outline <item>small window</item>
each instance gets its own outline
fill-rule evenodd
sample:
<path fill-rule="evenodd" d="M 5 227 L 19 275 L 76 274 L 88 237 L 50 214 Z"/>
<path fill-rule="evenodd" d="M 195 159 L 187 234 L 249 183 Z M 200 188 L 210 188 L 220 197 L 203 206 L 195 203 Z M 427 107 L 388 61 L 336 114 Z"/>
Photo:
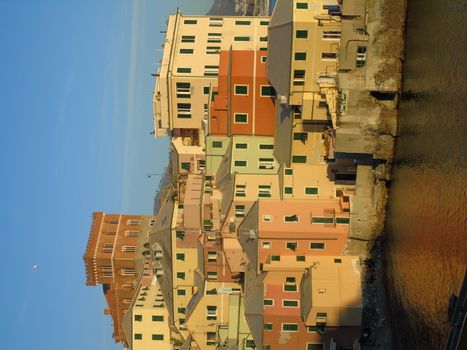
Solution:
<path fill-rule="evenodd" d="M 215 148 L 222 148 L 222 141 L 212 141 L 212 147 Z"/>
<path fill-rule="evenodd" d="M 266 331 L 271 331 L 273 328 L 273 324 L 271 323 L 265 323 L 264 326 L 263 330 L 264 329 Z"/>
<path fill-rule="evenodd" d="M 321 55 L 322 59 L 325 60 L 333 60 L 337 59 L 337 53 L 335 53 L 323 52 Z"/>
<path fill-rule="evenodd" d="M 251 40 L 249 36 L 235 36 L 234 39 L 234 41 L 238 41 L 247 42 Z"/>
<path fill-rule="evenodd" d="M 184 289 L 177 289 L 177 295 L 180 296 L 185 296 L 186 294 L 186 290 Z"/>
<path fill-rule="evenodd" d="M 342 263 L 342 259 L 338 258 L 335 258 L 334 261 L 334 263 Z"/>
<path fill-rule="evenodd" d="M 153 315 L 152 317 L 152 321 L 155 322 L 163 322 L 164 320 L 164 316 L 160 315 Z"/>
<path fill-rule="evenodd" d="M 285 188 L 284 186 L 284 194 L 288 195 L 292 195 L 293 193 L 293 187 L 286 186 Z"/>
<path fill-rule="evenodd" d="M 308 38 L 308 30 L 296 30 L 296 34 L 295 37 L 298 38 Z"/>
<path fill-rule="evenodd" d="M 310 249 L 313 250 L 324 250 L 325 248 L 325 243 L 323 242 L 311 242 L 310 245 Z"/>
<path fill-rule="evenodd" d="M 261 150 L 267 149 L 272 150 L 274 149 L 274 145 L 272 144 L 260 144 L 259 147 L 260 151 Z"/>
<path fill-rule="evenodd" d="M 244 123 L 242 124 L 248 123 L 248 114 L 244 113 L 235 113 L 234 116 L 234 122 L 237 123 Z"/>
<path fill-rule="evenodd" d="M 245 205 L 235 205 L 235 217 L 239 217 L 240 218 L 245 216 Z"/>
<path fill-rule="evenodd" d="M 182 279 L 184 280 L 185 278 L 185 272 L 177 272 L 177 278 Z"/>
<path fill-rule="evenodd" d="M 299 155 L 295 155 L 293 156 L 292 157 L 292 163 L 306 163 L 307 161 L 307 156 Z"/>
<path fill-rule="evenodd" d="M 207 272 L 207 280 L 209 281 L 213 281 L 217 280 L 218 275 L 217 272 Z"/>
<path fill-rule="evenodd" d="M 203 94 L 208 95 L 210 94 L 210 88 L 209 86 L 205 86 L 204 88 L 203 86 Z"/>
<path fill-rule="evenodd" d="M 298 243 L 296 242 L 286 242 L 286 248 L 289 249 L 293 250 L 294 252 L 297 249 L 298 245 Z"/>
<path fill-rule="evenodd" d="M 280 255 L 272 255 L 271 257 L 271 261 L 280 261 Z"/>
<path fill-rule="evenodd" d="M 319 191 L 320 190 L 316 187 L 305 187 L 305 195 L 318 195 Z"/>
<path fill-rule="evenodd" d="M 273 220 L 273 219 L 272 215 L 263 215 L 263 218 L 262 218 L 264 222 L 272 222 Z"/>
<path fill-rule="evenodd" d="M 191 73 L 192 69 L 191 71 L 191 68 L 186 68 L 181 67 L 177 68 L 177 73 Z"/>
<path fill-rule="evenodd" d="M 296 256 L 296 261 L 300 262 L 304 262 L 306 260 L 305 257 L 306 256 L 301 255 L 300 256 Z"/>
<path fill-rule="evenodd" d="M 193 19 L 185 19 L 184 22 L 184 24 L 188 24 L 190 25 L 197 24 L 197 20 Z"/>
<path fill-rule="evenodd" d="M 288 176 L 292 176 L 293 174 L 293 169 L 291 168 L 285 168 L 284 173 L 284 174 Z"/>
<path fill-rule="evenodd" d="M 293 78 L 296 79 L 304 79 L 305 77 L 306 71 L 301 69 L 299 70 L 294 70 L 294 73 Z"/>
<path fill-rule="evenodd" d="M 238 160 L 234 162 L 234 165 L 238 167 L 246 167 L 247 165 L 247 161 L 239 160 Z"/>
<path fill-rule="evenodd" d="M 317 224 L 333 224 L 334 222 L 334 218 L 332 217 L 312 217 L 312 218 L 311 222 Z"/>
<path fill-rule="evenodd" d="M 297 332 L 298 330 L 298 324 L 296 323 L 283 323 L 282 326 L 282 331 L 287 332 Z"/>
<path fill-rule="evenodd" d="M 297 2 L 296 5 L 296 9 L 308 9 L 308 3 L 304 2 Z"/>
<path fill-rule="evenodd" d="M 142 321 L 143 319 L 142 315 L 134 315 L 134 321 Z"/>
<path fill-rule="evenodd" d="M 177 309 L 178 313 L 182 314 L 186 314 L 186 308 L 184 307 L 178 307 Z"/>
<path fill-rule="evenodd" d="M 241 20 L 236 20 L 235 23 L 235 25 L 250 25 L 251 23 L 251 21 Z"/>
<path fill-rule="evenodd" d="M 184 43 L 194 43 L 195 41 L 195 36 L 189 35 L 183 35 L 181 38 L 181 42 Z"/>
<path fill-rule="evenodd" d="M 262 37 L 261 36 L 259 40 L 263 42 L 267 42 L 268 41 L 268 37 L 266 36 Z"/>
<path fill-rule="evenodd" d="M 262 248 L 265 249 L 270 249 L 272 247 L 272 243 L 268 241 L 263 241 L 262 244 Z"/>
<path fill-rule="evenodd" d="M 182 54 L 192 54 L 194 53 L 194 49 L 191 49 L 183 48 L 179 50 L 179 53 Z"/>
<path fill-rule="evenodd" d="M 162 334 L 152 334 L 152 340 L 159 341 L 163 341 L 164 339 L 164 335 Z"/>
<path fill-rule="evenodd" d="M 260 21 L 260 25 L 269 25 L 269 21 Z"/>
<path fill-rule="evenodd" d="M 183 253 L 176 253 L 176 260 L 184 261 L 185 259 L 185 254 Z"/>
<path fill-rule="evenodd" d="M 214 251 L 208 251 L 208 262 L 216 262 L 217 260 L 217 253 Z"/>
<path fill-rule="evenodd" d="M 136 246 L 123 246 L 122 248 L 122 252 L 132 253 L 136 252 Z"/>
<path fill-rule="evenodd" d="M 337 217 L 336 220 L 336 224 L 349 224 L 350 222 L 350 218 L 344 217 Z"/>
<path fill-rule="evenodd" d="M 125 231 L 125 237 L 138 237 L 138 231 Z"/>
<path fill-rule="evenodd" d="M 183 240 L 185 236 L 185 232 L 180 230 L 177 230 L 176 233 L 176 237 Z"/>
<path fill-rule="evenodd" d="M 236 84 L 234 88 L 234 94 L 237 95 L 248 95 L 248 85 L 242 85 Z"/>
<path fill-rule="evenodd" d="M 263 301 L 263 305 L 266 306 L 274 306 L 274 299 L 266 299 L 266 297 Z"/>
<path fill-rule="evenodd" d="M 267 56 L 262 56 L 261 58 L 261 62 L 264 63 L 268 62 L 267 61 Z"/>
<path fill-rule="evenodd" d="M 286 307 L 297 308 L 299 305 L 299 301 L 297 300 L 288 300 L 284 299 L 282 302 L 283 305 L 281 306 Z"/>
<path fill-rule="evenodd" d="M 275 90 L 272 86 L 268 85 L 261 85 L 261 96 L 264 97 L 273 97 L 276 95 L 276 91 Z"/>
<path fill-rule="evenodd" d="M 205 65 L 204 70 L 204 76 L 218 76 L 219 70 L 219 66 L 217 65 Z"/>
<path fill-rule="evenodd" d="M 219 46 L 207 46 L 206 50 L 206 54 L 219 54 L 221 49 L 221 47 Z"/>
<path fill-rule="evenodd" d="M 137 340 L 142 340 L 142 334 L 138 333 L 135 333 L 134 335 L 134 339 Z"/>
<path fill-rule="evenodd" d="M 299 222 L 299 216 L 297 215 L 288 215 L 284 216 L 284 222 Z"/>
<path fill-rule="evenodd" d="M 307 57 L 307 53 L 305 52 L 296 52 L 294 56 L 295 60 L 300 61 L 305 61 Z"/>
<path fill-rule="evenodd" d="M 236 149 L 248 149 L 248 144 L 246 143 L 236 143 L 235 146 Z"/>

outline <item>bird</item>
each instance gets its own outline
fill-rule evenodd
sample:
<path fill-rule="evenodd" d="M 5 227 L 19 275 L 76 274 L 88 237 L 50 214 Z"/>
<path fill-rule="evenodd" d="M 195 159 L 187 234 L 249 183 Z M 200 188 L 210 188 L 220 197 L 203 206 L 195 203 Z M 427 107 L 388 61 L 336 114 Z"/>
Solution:
<path fill-rule="evenodd" d="M 35 264 L 33 265 L 32 266 L 33 269 L 38 269 L 39 267 L 39 265 Z"/>

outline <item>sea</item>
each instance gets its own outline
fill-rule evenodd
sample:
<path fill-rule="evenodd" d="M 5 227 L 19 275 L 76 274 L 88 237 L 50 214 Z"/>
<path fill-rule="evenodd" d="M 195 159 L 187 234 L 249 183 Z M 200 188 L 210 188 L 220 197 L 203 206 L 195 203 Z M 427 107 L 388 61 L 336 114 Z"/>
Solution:
<path fill-rule="evenodd" d="M 466 264 L 466 198 L 465 194 L 466 184 L 466 74 L 467 50 L 465 1 L 455 0 L 408 0 L 406 31 L 406 49 L 404 62 L 403 89 L 400 104 L 398 137 L 393 168 L 393 179 L 390 184 L 384 248 L 385 272 L 390 312 L 389 321 L 396 349 L 443 349 L 449 332 L 448 307 L 450 297 L 458 293 Z"/>

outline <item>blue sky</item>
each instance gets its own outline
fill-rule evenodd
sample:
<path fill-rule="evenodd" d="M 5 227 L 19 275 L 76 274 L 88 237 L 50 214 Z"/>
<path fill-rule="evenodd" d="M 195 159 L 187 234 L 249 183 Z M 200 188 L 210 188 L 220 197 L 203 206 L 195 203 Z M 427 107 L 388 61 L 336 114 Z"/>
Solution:
<path fill-rule="evenodd" d="M 162 172 L 167 160 L 168 139 L 154 139 L 149 133 L 152 129 L 152 94 L 154 82 L 151 76 L 161 55 L 160 46 L 166 17 L 179 6 L 185 14 L 205 14 L 213 0 L 91 1 L 12 1 L 0 0 L 0 32 L 2 77 L 0 81 L 0 98 L 2 110 L 0 120 L 0 146 L 3 165 L 1 175 L 1 201 L 2 237 L 6 243 L 1 258 L 2 270 L 1 306 L 2 348 L 22 350 L 86 349 L 119 349 L 113 345 L 110 317 L 102 315 L 105 304 L 100 287 L 86 287 L 82 260 L 93 211 L 140 213 L 151 213 L 157 178 L 148 179 L 144 174 Z M 31 265 L 40 264 L 40 270 L 32 270 Z"/>

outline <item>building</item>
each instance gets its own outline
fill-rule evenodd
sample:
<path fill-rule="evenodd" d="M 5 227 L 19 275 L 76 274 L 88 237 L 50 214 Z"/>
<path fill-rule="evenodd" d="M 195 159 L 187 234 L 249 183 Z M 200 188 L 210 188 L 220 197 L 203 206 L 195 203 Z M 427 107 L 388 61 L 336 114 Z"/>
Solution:
<path fill-rule="evenodd" d="M 201 140 L 202 124 L 203 120 L 207 123 L 208 106 L 211 88 L 217 86 L 220 61 L 220 52 L 228 50 L 267 50 L 267 40 L 260 40 L 267 37 L 268 17 L 232 17 L 184 16 L 178 11 L 177 14 L 169 16 L 163 55 L 161 64 L 156 74 L 156 81 L 153 99 L 154 109 L 154 120 L 155 134 L 160 137 L 172 132 L 182 136 L 188 133 Z"/>
<path fill-rule="evenodd" d="M 218 86 L 212 90 L 212 101 L 210 105 L 208 135 L 220 136 L 243 135 L 274 136 L 274 121 L 275 111 L 274 106 L 275 92 L 268 80 L 266 67 L 267 57 L 267 51 L 239 50 L 232 50 L 228 51 L 221 51 L 220 58 Z M 267 36 L 259 39 L 267 41 Z"/>
<path fill-rule="evenodd" d="M 132 301 L 135 290 L 133 281 L 136 276 L 136 254 L 138 242 L 144 239 L 145 232 L 152 223 L 154 219 L 150 216 L 115 214 L 107 214 L 103 212 L 94 212 L 93 220 L 86 250 L 83 257 L 86 271 L 86 284 L 90 286 L 101 284 L 109 308 L 104 312 L 112 316 L 114 331 L 114 338 L 116 342 L 125 342 L 126 340 L 123 328 L 123 318 Z"/>

